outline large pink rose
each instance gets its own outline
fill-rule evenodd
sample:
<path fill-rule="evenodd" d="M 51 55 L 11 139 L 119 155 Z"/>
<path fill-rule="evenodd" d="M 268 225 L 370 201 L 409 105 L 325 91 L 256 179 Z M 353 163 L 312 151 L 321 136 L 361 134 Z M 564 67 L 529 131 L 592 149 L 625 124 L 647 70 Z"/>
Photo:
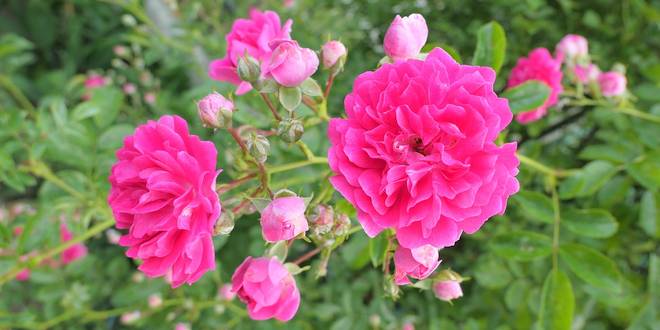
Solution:
<path fill-rule="evenodd" d="M 547 85 L 551 90 L 550 96 L 543 105 L 534 110 L 517 114 L 515 119 L 521 123 L 526 123 L 535 121 L 545 116 L 548 108 L 557 103 L 559 94 L 564 90 L 561 84 L 562 79 L 561 60 L 553 58 L 549 51 L 544 48 L 538 48 L 531 51 L 527 57 L 519 58 L 516 65 L 512 70 L 508 82 L 508 87 L 514 87 L 530 80 L 537 80 Z"/>
<path fill-rule="evenodd" d="M 196 136 L 189 133 L 186 121 L 180 117 L 168 115 L 139 126 L 133 135 L 125 137 L 124 146 L 116 152 L 118 161 L 112 166 L 110 178 L 111 188 L 108 200 L 116 220 L 116 228 L 129 230 L 121 239 L 118 244 L 129 247 L 126 256 L 144 260 L 138 268 L 151 278 L 171 273 L 173 288 L 185 283 L 191 284 L 196 281 L 207 271 L 215 268 L 215 255 L 212 239 L 213 227 L 221 212 L 218 196 L 214 190 L 217 173 L 216 166 L 217 152 L 212 142 L 202 141 Z"/>
<path fill-rule="evenodd" d="M 433 273 L 440 263 L 438 249 L 430 245 L 424 245 L 413 249 L 409 249 L 399 246 L 394 255 L 395 271 L 394 280 L 397 285 L 401 285 L 410 284 L 409 276 L 413 278 L 423 280 Z"/>
<path fill-rule="evenodd" d="M 235 271 L 232 277 L 232 291 L 237 293 L 239 299 L 247 305 L 249 317 L 255 320 L 263 320 L 273 318 L 282 321 L 289 321 L 297 312 L 300 302 L 300 294 L 293 277 L 279 260 L 275 257 L 268 258 L 264 257 L 256 258 L 248 257 Z"/>
<path fill-rule="evenodd" d="M 262 63 L 262 74 L 266 73 L 266 64 L 271 56 L 273 49 L 269 44 L 272 40 L 283 39 L 290 39 L 292 20 L 287 20 L 282 27 L 279 16 L 275 12 L 271 11 L 262 12 L 253 8 L 249 12 L 250 19 L 238 19 L 233 24 L 230 33 L 226 35 L 227 51 L 224 58 L 215 60 L 210 63 L 208 73 L 211 78 L 216 80 L 223 81 L 238 85 L 237 94 L 241 95 L 252 89 L 249 83 L 241 81 L 236 71 L 239 58 L 247 52 L 251 56 L 258 60 Z"/>
<path fill-rule="evenodd" d="M 329 125 L 328 133 L 332 145 L 328 152 L 329 164 L 334 173 L 331 182 L 338 191 L 357 208 L 359 221 L 368 235 L 373 237 L 386 228 L 393 228 L 401 245 L 412 249 L 429 243 L 437 248 L 454 245 L 463 231 L 474 233 L 490 217 L 504 212 L 508 197 L 518 190 L 516 147 L 515 143 L 498 146 L 493 142 L 500 132 L 510 123 L 512 116 L 506 100 L 497 96 L 492 89 L 496 74 L 489 68 L 457 64 L 443 49 L 436 48 L 423 60 L 410 60 L 384 65 L 377 70 L 363 73 L 355 80 L 352 92 L 345 99 L 346 119 L 333 119 Z"/>

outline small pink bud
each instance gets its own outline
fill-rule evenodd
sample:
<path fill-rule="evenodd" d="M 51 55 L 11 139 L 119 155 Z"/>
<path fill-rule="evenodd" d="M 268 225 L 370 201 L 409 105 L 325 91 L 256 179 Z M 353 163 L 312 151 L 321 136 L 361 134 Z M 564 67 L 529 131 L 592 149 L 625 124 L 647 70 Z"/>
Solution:
<path fill-rule="evenodd" d="M 175 324 L 175 330 L 191 330 L 190 325 L 189 325 L 186 323 L 180 323 L 182 322 Z"/>
<path fill-rule="evenodd" d="M 450 280 L 446 280 L 438 282 L 433 285 L 433 290 L 437 298 L 444 301 L 450 301 L 458 298 L 463 295 L 461 287 L 459 281 Z"/>
<path fill-rule="evenodd" d="M 130 95 L 134 94 L 136 91 L 136 87 L 134 84 L 130 83 L 127 83 L 123 85 L 122 88 L 125 94 Z"/>
<path fill-rule="evenodd" d="M 128 53 L 128 48 L 124 46 L 121 45 L 117 45 L 113 47 L 113 50 L 114 54 L 120 57 L 123 57 L 127 55 Z"/>
<path fill-rule="evenodd" d="M 87 248 L 81 243 L 76 243 L 64 250 L 61 255 L 61 259 L 62 263 L 67 264 L 84 257 L 87 255 Z M 62 242 L 70 241 L 73 237 L 73 234 L 69 231 L 65 223 L 60 223 L 60 237 Z"/>
<path fill-rule="evenodd" d="M 23 226 L 17 226 L 13 228 L 13 233 L 14 237 L 16 237 L 20 236 L 23 232 L 24 229 Z"/>
<path fill-rule="evenodd" d="M 220 287 L 220 288 L 218 293 L 220 298 L 221 299 L 225 301 L 230 301 L 234 299 L 236 295 L 236 293 L 232 291 L 232 285 L 230 284 L 225 284 Z"/>
<path fill-rule="evenodd" d="M 266 73 L 274 78 L 276 82 L 283 86 L 290 87 L 294 87 L 298 86 L 304 81 L 315 73 L 319 64 L 319 60 L 315 52 L 310 49 L 300 47 L 295 40 L 273 40 L 270 44 L 270 48 L 274 49 L 270 60 L 267 64 Z"/>
<path fill-rule="evenodd" d="M 153 294 L 148 297 L 148 306 L 151 308 L 156 308 L 161 306 L 163 301 L 160 295 L 161 294 Z"/>
<path fill-rule="evenodd" d="M 340 41 L 332 40 L 324 44 L 321 49 L 321 54 L 323 66 L 326 70 L 327 69 L 331 68 L 338 64 L 342 66 L 347 54 L 347 50 L 345 46 Z"/>
<path fill-rule="evenodd" d="M 227 128 L 231 127 L 232 114 L 234 109 L 234 104 L 217 92 L 214 92 L 209 94 L 197 103 L 198 114 L 202 122 L 206 127 L 219 128 Z"/>
<path fill-rule="evenodd" d="M 571 60 L 584 57 L 588 55 L 588 44 L 587 39 L 579 35 L 569 34 L 564 36 L 557 45 L 555 51 L 560 60 Z"/>
<path fill-rule="evenodd" d="M 332 230 L 334 223 L 334 212 L 332 207 L 324 205 L 317 205 L 315 208 L 310 220 L 310 224 L 312 235 L 319 236 L 324 235 L 328 233 Z"/>
<path fill-rule="evenodd" d="M 89 89 L 92 89 L 101 87 L 105 86 L 107 82 L 105 77 L 102 76 L 97 74 L 90 74 L 86 79 L 84 83 L 84 86 Z"/>
<path fill-rule="evenodd" d="M 598 78 L 598 83 L 600 87 L 602 95 L 606 97 L 610 97 L 619 96 L 624 94 L 626 90 L 627 81 L 626 77 L 622 73 L 614 71 L 611 71 L 600 74 Z"/>
<path fill-rule="evenodd" d="M 412 249 L 408 249 L 402 246 L 398 247 L 394 254 L 395 270 L 394 280 L 397 285 L 411 284 L 409 277 L 421 280 L 426 278 L 437 268 L 440 263 L 438 249 L 429 244 Z"/>
<path fill-rule="evenodd" d="M 600 76 L 601 72 L 597 65 L 593 64 L 586 65 L 577 65 L 573 68 L 573 72 L 575 76 L 580 82 L 585 83 L 593 82 L 597 81 L 598 77 Z"/>
<path fill-rule="evenodd" d="M 295 4 L 295 0 L 283 0 L 283 6 L 286 8 L 290 8 L 294 6 Z"/>
<path fill-rule="evenodd" d="M 428 36 L 428 29 L 424 17 L 419 14 L 413 14 L 406 17 L 402 17 L 397 15 L 391 24 L 385 35 L 384 42 L 384 48 L 386 55 L 395 60 L 413 58 L 417 57 L 424 46 Z"/>
<path fill-rule="evenodd" d="M 146 92 L 144 96 L 144 101 L 149 104 L 152 105 L 156 102 L 156 94 L 153 92 Z"/>
<path fill-rule="evenodd" d="M 305 217 L 305 212 L 306 206 L 303 198 L 297 197 L 283 197 L 276 198 L 265 208 L 261 214 L 261 223 L 263 236 L 266 241 L 272 243 L 279 241 L 292 239 L 308 230 L 308 223 Z"/>
<path fill-rule="evenodd" d="M 120 320 L 121 323 L 126 325 L 134 323 L 141 317 L 141 315 L 140 311 L 135 310 L 137 311 L 128 312 L 121 315 Z"/>
<path fill-rule="evenodd" d="M 114 244 L 118 244 L 121 237 L 121 233 L 116 230 L 112 229 L 108 229 L 105 233 L 107 239 L 109 243 Z"/>
<path fill-rule="evenodd" d="M 409 322 L 403 325 L 402 330 L 415 330 L 415 328 L 413 324 Z"/>
<path fill-rule="evenodd" d="M 24 268 L 26 269 L 20 270 L 22 271 L 15 276 L 16 280 L 21 281 L 26 281 L 29 279 L 30 275 L 30 271 L 28 268 Z"/>

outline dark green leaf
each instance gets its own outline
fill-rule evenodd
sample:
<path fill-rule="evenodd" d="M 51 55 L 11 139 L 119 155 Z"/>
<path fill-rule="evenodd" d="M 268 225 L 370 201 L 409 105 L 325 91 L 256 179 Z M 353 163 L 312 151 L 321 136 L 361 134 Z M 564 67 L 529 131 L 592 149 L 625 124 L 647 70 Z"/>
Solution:
<path fill-rule="evenodd" d="M 554 215 L 552 203 L 549 197 L 541 193 L 533 191 L 521 191 L 513 196 L 513 200 L 517 202 L 522 207 L 524 215 L 529 218 L 535 220 L 548 224 L 553 223 Z"/>
<path fill-rule="evenodd" d="M 530 80 L 526 82 L 504 91 L 501 96 L 508 99 L 510 108 L 513 114 L 516 114 L 534 110 L 544 104 L 550 95 L 550 88 L 544 83 L 534 80 Z"/>
<path fill-rule="evenodd" d="M 660 195 L 647 190 L 643 195 L 640 203 L 639 222 L 640 227 L 650 236 L 656 238 L 660 238 L 660 215 L 658 211 L 658 206 L 660 206 Z"/>
<path fill-rule="evenodd" d="M 593 194 L 601 188 L 618 171 L 617 168 L 610 163 L 605 161 L 598 160 L 590 162 L 576 173 L 562 182 L 559 187 L 559 194 L 562 199 L 568 199 L 578 197 L 585 197 Z"/>
<path fill-rule="evenodd" d="M 491 243 L 492 248 L 495 253 L 503 257 L 519 261 L 529 261 L 545 257 L 551 254 L 552 248 L 552 242 L 550 237 L 535 232 L 523 231 L 516 231 L 499 235 L 494 238 Z"/>
<path fill-rule="evenodd" d="M 563 244 L 560 248 L 560 255 L 562 259 L 577 276 L 589 284 L 599 288 L 617 292 L 621 290 L 621 275 L 614 262 L 606 256 L 596 250 L 580 244 L 568 243 L 570 244 Z"/>
<path fill-rule="evenodd" d="M 654 152 L 646 155 L 640 160 L 629 164 L 626 168 L 627 172 L 640 184 L 650 190 L 657 191 L 660 187 L 660 152 Z"/>
<path fill-rule="evenodd" d="M 542 291 L 541 306 L 539 316 L 539 321 L 540 329 L 549 330 L 556 330 L 571 329 L 575 305 L 575 301 L 571 283 L 567 275 L 560 270 L 552 270 L 548 275 L 544 283 Z"/>
<path fill-rule="evenodd" d="M 618 228 L 618 224 L 616 220 L 608 211 L 601 209 L 585 209 L 581 210 L 569 209 L 561 214 L 561 223 L 570 231 L 578 235 L 594 238 L 606 238 L 615 234 Z"/>

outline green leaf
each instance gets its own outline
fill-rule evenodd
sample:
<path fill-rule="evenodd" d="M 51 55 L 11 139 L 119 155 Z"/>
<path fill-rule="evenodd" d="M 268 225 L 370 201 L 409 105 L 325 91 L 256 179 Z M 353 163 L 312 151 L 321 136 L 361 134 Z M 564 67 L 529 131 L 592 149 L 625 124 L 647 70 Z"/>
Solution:
<path fill-rule="evenodd" d="M 109 128 L 103 133 L 101 135 L 98 140 L 98 145 L 99 149 L 106 150 L 113 150 L 119 148 L 122 144 L 125 137 L 133 133 L 134 129 L 133 125 L 124 124 L 120 124 Z"/>
<path fill-rule="evenodd" d="M 552 270 L 547 276 L 543 286 L 541 298 L 541 304 L 539 316 L 539 321 L 540 329 L 551 330 L 556 330 L 571 329 L 575 305 L 575 301 L 571 283 L 567 275 L 560 270 Z"/>
<path fill-rule="evenodd" d="M 657 191 L 660 187 L 660 150 L 652 153 L 647 154 L 642 160 L 631 163 L 626 168 L 627 172 L 640 184 L 650 190 Z"/>
<path fill-rule="evenodd" d="M 495 253 L 503 257 L 518 261 L 529 261 L 546 257 L 552 253 L 552 241 L 550 237 L 538 233 L 526 231 L 510 232 L 496 236 L 491 242 L 491 247 Z"/>
<path fill-rule="evenodd" d="M 384 260 L 387 250 L 387 246 L 388 240 L 386 230 L 377 236 L 369 240 L 369 252 L 371 261 L 373 266 L 376 267 L 380 265 Z"/>
<path fill-rule="evenodd" d="M 618 228 L 618 224 L 616 220 L 608 211 L 601 209 L 584 209 L 580 210 L 574 209 L 567 209 L 561 216 L 561 223 L 570 231 L 578 235 L 594 238 L 606 238 L 615 234 Z"/>
<path fill-rule="evenodd" d="M 119 113 L 121 106 L 123 105 L 124 97 L 123 93 L 118 88 L 112 87 L 104 87 L 104 88 L 93 89 L 91 100 L 90 101 L 102 110 L 94 116 L 94 121 L 98 127 L 105 127 L 113 123 Z"/>
<path fill-rule="evenodd" d="M 301 103 L 302 95 L 300 88 L 296 87 L 289 88 L 289 87 L 280 86 L 279 91 L 279 100 L 283 107 L 289 111 L 294 111 L 299 105 Z"/>
<path fill-rule="evenodd" d="M 658 206 L 660 206 L 660 195 L 650 191 L 646 191 L 643 195 L 640 203 L 639 222 L 640 227 L 650 236 L 654 238 L 660 238 L 660 216 L 658 213 Z"/>
<path fill-rule="evenodd" d="M 477 43 L 473 59 L 473 64 L 480 66 L 488 66 L 492 68 L 498 73 L 504 62 L 506 51 L 506 37 L 503 29 L 497 22 L 493 21 L 484 25 L 479 29 L 477 37 Z"/>
<path fill-rule="evenodd" d="M 569 243 L 563 244 L 560 248 L 560 255 L 562 259 L 579 278 L 591 285 L 599 288 L 616 292 L 621 290 L 621 275 L 614 262 L 606 256 L 596 250 L 580 244 Z"/>
<path fill-rule="evenodd" d="M 534 110 L 543 105 L 549 97 L 551 90 L 546 84 L 536 80 L 530 80 L 511 88 L 509 88 L 503 92 L 501 96 L 508 99 L 510 108 L 513 114 L 516 114 Z"/>
<path fill-rule="evenodd" d="M 497 289 L 502 288 L 510 282 L 512 278 L 511 274 L 502 260 L 491 255 L 484 255 L 477 259 L 474 271 L 476 281 L 482 286 L 491 289 Z"/>
<path fill-rule="evenodd" d="M 553 223 L 554 217 L 552 202 L 549 197 L 541 193 L 533 191 L 521 191 L 513 196 L 513 200 L 517 202 L 522 208 L 525 216 L 531 219 L 550 224 Z"/>
<path fill-rule="evenodd" d="M 300 84 L 300 88 L 303 94 L 313 97 L 318 97 L 323 95 L 323 93 L 321 88 L 317 82 L 312 78 L 308 78 Z"/>
<path fill-rule="evenodd" d="M 267 252 L 267 256 L 272 257 L 274 256 L 282 262 L 285 262 L 288 252 L 288 245 L 287 241 L 279 241 L 271 246 L 268 250 Z"/>
<path fill-rule="evenodd" d="M 609 181 L 616 173 L 618 171 L 616 167 L 610 163 L 605 161 L 598 160 L 590 162 L 576 173 L 562 182 L 559 187 L 559 192 L 560 198 L 565 199 L 588 196 L 593 194 Z"/>

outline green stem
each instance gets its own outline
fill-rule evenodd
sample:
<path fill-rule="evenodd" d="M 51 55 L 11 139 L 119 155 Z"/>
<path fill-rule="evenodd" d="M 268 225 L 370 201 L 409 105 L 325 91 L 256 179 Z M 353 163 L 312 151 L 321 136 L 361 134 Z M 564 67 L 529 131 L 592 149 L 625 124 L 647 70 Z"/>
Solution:
<path fill-rule="evenodd" d="M 519 153 L 517 155 L 521 163 L 537 171 L 549 176 L 562 177 L 570 176 L 574 172 L 571 170 L 560 170 L 554 169 Z"/>
<path fill-rule="evenodd" d="M 323 157 L 316 157 L 302 161 L 290 163 L 272 167 L 266 171 L 271 174 L 287 171 L 310 165 L 317 164 L 323 164 L 328 162 L 327 158 Z"/>
<path fill-rule="evenodd" d="M 613 108 L 612 110 L 615 112 L 626 114 L 642 119 L 650 121 L 656 123 L 660 123 L 660 117 L 649 113 L 643 112 L 633 108 Z"/>
<path fill-rule="evenodd" d="M 64 242 L 45 252 L 28 259 L 27 261 L 20 263 L 6 273 L 2 274 L 0 277 L 0 286 L 5 283 L 14 278 L 24 269 L 26 268 L 30 269 L 38 265 L 44 260 L 60 253 L 75 244 L 80 243 L 111 227 L 115 224 L 115 220 L 112 218 L 94 226 L 81 235 L 74 238 L 68 241 Z"/>
<path fill-rule="evenodd" d="M 0 75 L 0 84 L 15 100 L 20 106 L 28 111 L 30 115 L 34 117 L 34 113 L 35 109 L 31 102 L 29 100 L 22 92 L 13 82 L 9 77 L 4 75 Z"/>
<path fill-rule="evenodd" d="M 553 217 L 554 215 L 553 224 L 553 241 L 552 245 L 553 269 L 556 270 L 558 269 L 559 238 L 560 234 L 560 222 L 561 220 L 559 199 L 557 191 L 557 186 L 556 177 L 552 176 L 550 178 L 550 183 L 552 187 L 552 195 Z"/>
<path fill-rule="evenodd" d="M 33 161 L 27 166 L 27 170 L 37 176 L 41 177 L 46 180 L 50 182 L 68 193 L 76 198 L 81 200 L 85 200 L 86 198 L 84 195 L 68 184 L 56 175 L 45 163 L 38 161 Z"/>

